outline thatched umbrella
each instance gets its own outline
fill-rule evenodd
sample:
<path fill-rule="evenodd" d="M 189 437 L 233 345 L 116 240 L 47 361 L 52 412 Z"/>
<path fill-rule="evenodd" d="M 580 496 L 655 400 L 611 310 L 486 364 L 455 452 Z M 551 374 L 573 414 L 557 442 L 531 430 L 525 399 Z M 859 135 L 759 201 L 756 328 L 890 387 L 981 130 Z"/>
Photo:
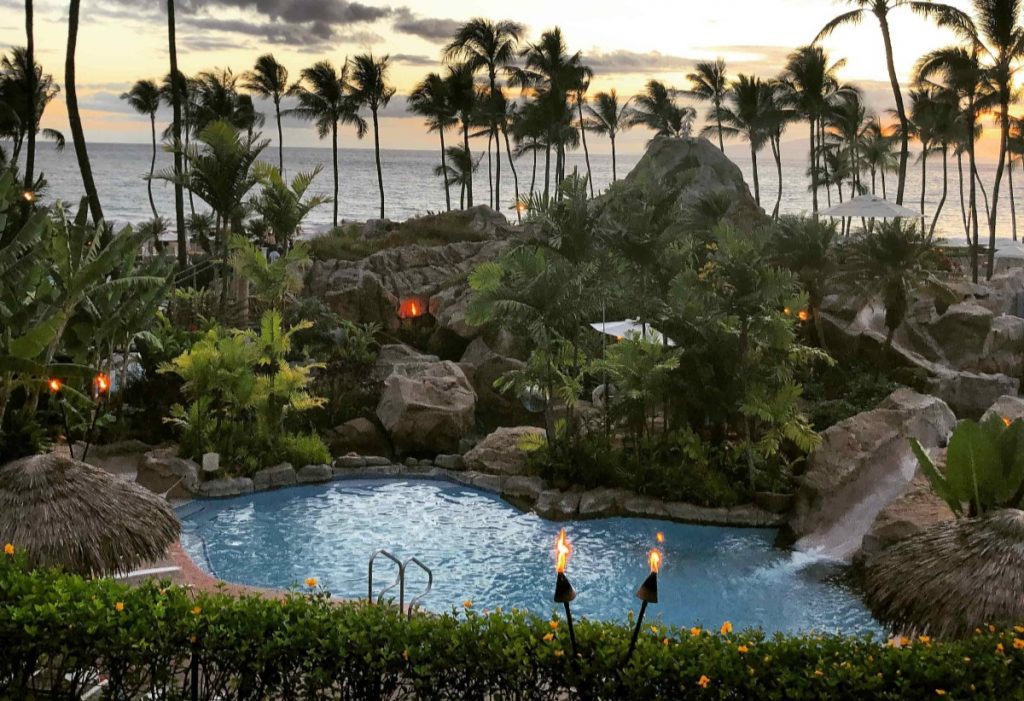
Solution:
<path fill-rule="evenodd" d="M 978 627 L 988 623 L 1000 626 L 1024 624 L 1024 512 L 1014 509 L 1003 509 L 983 516 L 938 524 L 885 550 L 869 562 L 865 573 L 867 602 L 876 617 L 899 633 L 910 634 L 926 633 L 936 637 L 953 638 L 969 636 Z"/>
<path fill-rule="evenodd" d="M 85 575 L 96 575 L 126 572 L 163 557 L 168 547 L 179 536 L 180 524 L 174 512 L 163 498 L 133 483 L 121 480 L 96 467 L 54 454 L 27 457 L 0 467 L 0 544 L 11 543 L 26 553 L 31 566 L 59 566 L 68 571 Z"/>

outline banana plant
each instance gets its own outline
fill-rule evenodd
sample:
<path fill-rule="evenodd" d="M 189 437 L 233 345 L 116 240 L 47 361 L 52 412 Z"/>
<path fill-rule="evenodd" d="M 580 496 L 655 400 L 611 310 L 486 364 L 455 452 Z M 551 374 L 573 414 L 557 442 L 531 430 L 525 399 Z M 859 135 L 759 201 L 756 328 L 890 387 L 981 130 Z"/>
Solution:
<path fill-rule="evenodd" d="M 911 446 L 922 470 L 927 477 L 935 494 L 945 501 L 957 516 L 976 516 L 1000 508 L 1018 508 L 1024 500 L 1024 420 L 1011 421 L 998 417 L 992 417 L 979 423 L 969 420 L 962 421 L 954 431 L 948 443 L 945 468 L 940 471 L 917 439 L 911 439 Z"/>

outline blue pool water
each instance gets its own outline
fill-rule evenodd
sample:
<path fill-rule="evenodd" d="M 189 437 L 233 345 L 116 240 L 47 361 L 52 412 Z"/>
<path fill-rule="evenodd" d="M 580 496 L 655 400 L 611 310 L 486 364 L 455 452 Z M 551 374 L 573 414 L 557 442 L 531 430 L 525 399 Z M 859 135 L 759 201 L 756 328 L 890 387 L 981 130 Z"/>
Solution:
<path fill-rule="evenodd" d="M 659 576 L 659 603 L 649 608 L 649 616 L 669 624 L 717 627 L 727 619 L 738 628 L 757 626 L 769 631 L 871 632 L 879 628 L 855 593 L 841 583 L 842 567 L 772 547 L 774 530 L 693 526 L 651 519 L 614 518 L 556 523 L 517 510 L 492 494 L 445 482 L 422 480 L 354 480 L 261 493 L 226 500 L 193 502 L 182 508 L 183 544 L 193 560 L 221 579 L 250 585 L 285 588 L 315 577 L 337 597 L 366 597 L 367 559 L 377 548 L 385 548 L 403 558 L 415 555 L 434 570 L 434 589 L 422 604 L 432 611 L 448 611 L 471 599 L 476 610 L 519 607 L 547 615 L 553 608 L 553 543 L 563 526 L 574 549 L 566 572 L 578 592 L 573 613 L 604 620 L 624 620 L 628 611 L 639 607 L 634 592 L 648 572 L 646 555 L 660 530 L 665 535 L 663 567 Z M 394 579 L 394 566 L 379 559 L 378 581 L 389 582 Z M 410 569 L 408 589 L 414 594 L 424 586 L 425 576 Z"/>

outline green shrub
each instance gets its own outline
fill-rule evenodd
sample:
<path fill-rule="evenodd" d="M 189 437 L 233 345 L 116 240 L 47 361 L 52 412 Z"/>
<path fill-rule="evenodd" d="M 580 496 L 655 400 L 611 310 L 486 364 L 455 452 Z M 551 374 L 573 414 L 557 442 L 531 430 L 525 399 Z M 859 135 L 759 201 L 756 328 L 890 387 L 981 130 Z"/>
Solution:
<path fill-rule="evenodd" d="M 573 659 L 565 621 L 519 611 L 486 613 L 468 607 L 464 613 L 406 618 L 396 607 L 338 604 L 319 588 L 279 599 L 204 593 L 150 581 L 134 588 L 108 579 L 87 580 L 50 571 L 24 571 L 21 557 L 0 556 L 0 699 L 41 698 L 40 688 L 50 680 L 60 686 L 45 698 L 76 698 L 101 675 L 107 680 L 104 698 L 219 699 L 675 699 L 842 700 L 1021 699 L 1024 691 L 1024 641 L 1017 632 L 987 630 L 961 642 L 941 642 L 922 639 L 897 647 L 875 638 L 826 635 L 767 636 L 758 631 L 726 632 L 665 627 L 655 621 L 642 629 L 635 655 L 625 662 L 631 629 L 628 625 L 581 620 L 575 625 L 580 657 Z"/>
<path fill-rule="evenodd" d="M 297 467 L 313 464 L 318 465 L 329 464 L 332 460 L 330 451 L 318 434 L 286 434 L 281 437 L 278 447 L 283 461 L 288 462 Z"/>
<path fill-rule="evenodd" d="M 407 221 L 381 235 L 368 238 L 363 238 L 361 224 L 347 224 L 309 241 L 309 250 L 312 258 L 318 260 L 358 260 L 383 250 L 414 245 L 431 247 L 460 242 L 478 242 L 487 239 L 484 235 L 468 226 L 469 220 L 464 221 L 446 217 L 443 222 L 435 218 L 429 217 Z"/>

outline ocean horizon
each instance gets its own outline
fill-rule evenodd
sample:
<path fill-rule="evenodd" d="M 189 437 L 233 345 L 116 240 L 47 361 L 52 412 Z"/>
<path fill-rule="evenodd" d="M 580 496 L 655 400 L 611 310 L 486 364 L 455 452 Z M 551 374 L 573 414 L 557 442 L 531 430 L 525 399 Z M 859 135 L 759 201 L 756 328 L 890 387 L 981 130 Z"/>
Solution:
<path fill-rule="evenodd" d="M 151 146 L 137 143 L 89 143 L 89 156 L 105 216 L 116 225 L 138 224 L 151 218 L 145 177 L 150 164 Z M 381 149 L 385 194 L 385 218 L 399 221 L 446 209 L 442 179 L 432 174 L 439 161 L 439 151 L 404 149 Z M 340 149 L 339 154 L 339 220 L 364 221 L 378 217 L 379 199 L 373 149 Z M 42 195 L 42 202 L 64 201 L 76 206 L 83 192 L 74 151 L 70 146 L 61 154 L 42 142 L 37 150 L 37 170 L 48 180 Z M 327 147 L 284 147 L 285 177 L 320 166 L 324 168 L 310 189 L 314 193 L 332 195 L 331 152 Z M 783 159 L 782 214 L 809 214 L 811 207 L 805 160 Z M 950 158 L 947 197 L 935 233 L 953 241 L 964 240 L 955 158 Z M 774 206 L 778 180 L 770 153 L 762 153 L 758 158 L 762 208 L 770 213 Z M 929 225 L 942 194 L 942 158 L 929 158 L 924 211 Z M 612 181 L 611 155 L 593 152 L 590 157 L 595 192 L 604 191 Z M 166 181 L 153 181 L 153 195 L 158 215 L 173 221 L 173 187 Z M 904 205 L 921 209 L 921 164 L 910 160 Z M 514 182 L 507 160 L 503 158 L 501 174 L 502 213 L 514 219 Z M 1006 176 L 999 205 L 998 238 L 1012 238 L 1012 213 Z M 332 206 L 328 203 L 310 213 L 302 229 L 307 233 L 326 231 L 332 224 Z M 489 197 L 487 156 L 482 157 L 474 182 L 474 204 L 487 204 Z M 516 159 L 520 194 L 528 193 L 533 175 L 533 157 Z M 628 153 L 618 155 L 617 168 L 620 180 L 636 165 L 642 154 Z M 567 170 L 586 174 L 585 154 L 575 151 L 567 156 Z M 978 165 L 980 179 L 990 195 L 996 165 L 986 162 Z M 740 169 L 753 194 L 753 180 L 750 159 L 730 156 Z M 156 172 L 173 167 L 172 155 L 158 149 Z M 543 157 L 538 159 L 535 190 L 543 191 Z M 277 164 L 277 149 L 273 145 L 263 152 L 262 160 Z M 886 177 L 888 198 L 895 198 L 895 174 Z M 825 189 L 819 190 L 819 208 L 829 206 Z M 452 207 L 458 208 L 460 192 L 452 188 Z M 209 211 L 202 201 L 194 197 L 195 211 Z M 982 216 L 981 234 L 987 239 L 987 227 Z M 981 216 L 985 213 L 983 196 L 979 193 Z M 186 192 L 186 216 L 191 212 Z M 833 188 L 833 204 L 839 201 Z M 880 179 L 877 190 L 882 195 Z"/>

